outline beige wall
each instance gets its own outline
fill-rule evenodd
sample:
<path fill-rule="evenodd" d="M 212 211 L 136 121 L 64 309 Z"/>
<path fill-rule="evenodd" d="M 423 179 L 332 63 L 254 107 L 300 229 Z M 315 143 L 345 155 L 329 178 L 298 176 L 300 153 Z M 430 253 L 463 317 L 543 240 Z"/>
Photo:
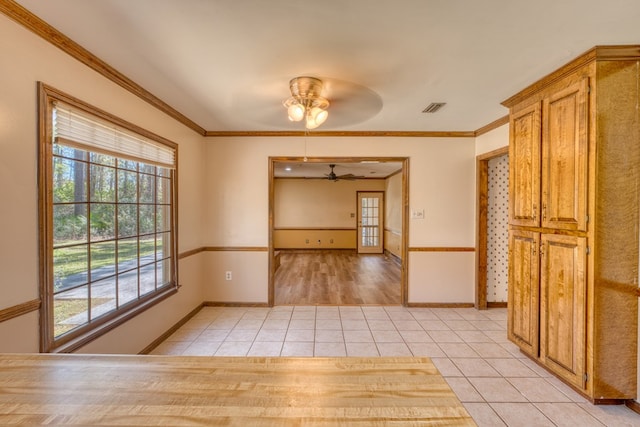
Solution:
<path fill-rule="evenodd" d="M 356 238 L 357 216 L 357 191 L 385 191 L 385 180 L 379 179 L 330 181 L 325 179 L 274 179 L 274 247 L 292 249 L 332 248 L 341 249 L 355 249 L 357 244 Z"/>
<path fill-rule="evenodd" d="M 0 310 L 39 298 L 38 274 L 37 161 L 37 107 L 36 82 L 42 81 L 73 96 L 171 140 L 179 144 L 179 246 L 182 251 L 202 246 L 201 231 L 203 224 L 201 201 L 203 178 L 203 138 L 128 92 L 91 70 L 4 16 L 0 14 L 0 54 L 3 59 L 0 98 L 0 197 L 2 201 L 0 228 L 0 296 Z M 81 351 L 114 352 L 137 352 L 160 335 L 202 301 L 202 269 L 199 259 L 180 261 L 180 280 L 182 287 L 178 294 L 164 301 L 157 306 L 95 341 Z M 0 352 L 38 352 L 39 333 L 38 313 L 31 313 L 0 324 Z"/>
<path fill-rule="evenodd" d="M 206 142 L 205 156 L 207 167 L 204 199 L 206 203 L 205 245 L 223 247 L 256 247 L 255 252 L 207 252 L 207 262 L 218 266 L 215 271 L 209 271 L 205 278 L 205 300 L 215 300 L 223 294 L 230 301 L 250 300 L 267 302 L 268 253 L 260 249 L 269 245 L 268 226 L 269 157 L 304 157 L 304 138 L 248 137 L 226 138 L 209 138 Z M 356 137 L 309 137 L 306 144 L 308 157 L 356 157 L 360 156 L 409 157 L 409 186 L 410 208 L 425 211 L 425 218 L 412 220 L 408 224 L 410 247 L 469 247 L 475 245 L 475 141 L 470 138 L 413 138 L 391 137 L 368 138 Z M 413 252 L 409 265 L 410 302 L 473 302 L 473 275 L 466 283 L 460 280 L 460 271 L 474 272 L 474 257 L 451 253 Z M 247 269 L 246 280 L 232 285 L 224 280 L 224 271 L 231 269 L 233 263 Z M 446 259 L 449 269 L 442 268 L 439 262 Z M 429 293 L 437 287 L 441 288 L 439 292 Z M 432 294 L 434 299 L 424 299 Z"/>
<path fill-rule="evenodd" d="M 402 195 L 402 174 L 398 173 L 385 180 L 385 216 L 384 249 L 402 260 L 402 216 L 403 212 Z"/>
<path fill-rule="evenodd" d="M 303 179 L 274 179 L 274 228 L 355 228 L 357 224 L 357 219 L 355 215 L 357 210 L 357 191 L 385 191 L 385 181 L 380 179 L 352 180 L 354 181 L 340 180 L 336 182 L 322 179 L 307 180 Z"/>

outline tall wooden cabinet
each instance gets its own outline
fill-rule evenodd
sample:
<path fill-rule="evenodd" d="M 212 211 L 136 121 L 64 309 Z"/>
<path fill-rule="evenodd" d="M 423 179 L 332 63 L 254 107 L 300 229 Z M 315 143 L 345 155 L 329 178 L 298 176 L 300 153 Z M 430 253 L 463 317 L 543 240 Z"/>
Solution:
<path fill-rule="evenodd" d="M 510 109 L 510 151 L 509 271 L 508 336 L 524 352 L 596 403 L 636 398 L 638 321 L 638 275 L 640 212 L 640 46 L 602 46 L 593 49 L 502 103 Z"/>

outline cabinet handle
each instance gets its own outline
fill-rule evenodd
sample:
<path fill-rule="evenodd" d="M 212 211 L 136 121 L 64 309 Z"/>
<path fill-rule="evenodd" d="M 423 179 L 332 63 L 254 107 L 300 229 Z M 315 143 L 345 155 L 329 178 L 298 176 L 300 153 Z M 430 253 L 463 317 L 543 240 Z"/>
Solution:
<path fill-rule="evenodd" d="M 535 258 L 536 254 L 536 248 L 534 244 L 532 247 L 532 254 Z"/>
<path fill-rule="evenodd" d="M 542 219 L 545 220 L 546 220 L 546 203 L 543 203 L 542 208 Z"/>
<path fill-rule="evenodd" d="M 534 204 L 532 206 L 533 216 L 532 214 L 533 219 L 536 219 L 537 217 L 537 206 L 538 205 Z"/>

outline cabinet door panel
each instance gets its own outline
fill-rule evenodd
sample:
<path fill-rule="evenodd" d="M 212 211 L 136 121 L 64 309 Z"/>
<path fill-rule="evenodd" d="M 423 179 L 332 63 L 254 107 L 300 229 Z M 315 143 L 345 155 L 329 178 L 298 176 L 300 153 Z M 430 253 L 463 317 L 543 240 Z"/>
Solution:
<path fill-rule="evenodd" d="M 545 99 L 543 105 L 542 176 L 542 227 L 570 230 L 586 230 L 587 199 L 588 113 L 588 77 L 581 81 Z"/>
<path fill-rule="evenodd" d="M 508 301 L 508 338 L 515 343 L 525 352 L 534 357 L 538 357 L 539 325 L 539 257 L 538 253 L 539 243 L 539 233 L 521 230 L 509 230 L 509 278 Z"/>
<path fill-rule="evenodd" d="M 540 173 L 541 107 L 540 103 L 536 103 L 511 115 L 510 122 L 510 143 L 509 147 L 510 173 L 509 181 L 510 201 L 509 217 L 511 225 L 528 226 L 540 226 L 539 214 L 540 188 Z"/>
<path fill-rule="evenodd" d="M 586 344 L 586 238 L 573 236 L 551 235 L 542 235 L 541 277 L 540 359 L 552 370 L 576 386 L 584 388 L 584 383 Z"/>

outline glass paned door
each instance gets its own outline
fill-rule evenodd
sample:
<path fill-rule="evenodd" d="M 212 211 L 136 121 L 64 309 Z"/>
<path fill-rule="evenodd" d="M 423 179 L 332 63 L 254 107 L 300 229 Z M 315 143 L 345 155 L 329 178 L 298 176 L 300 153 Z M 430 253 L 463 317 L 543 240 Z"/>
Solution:
<path fill-rule="evenodd" d="M 383 192 L 358 192 L 358 253 L 383 253 L 383 237 L 382 233 L 383 221 Z"/>

